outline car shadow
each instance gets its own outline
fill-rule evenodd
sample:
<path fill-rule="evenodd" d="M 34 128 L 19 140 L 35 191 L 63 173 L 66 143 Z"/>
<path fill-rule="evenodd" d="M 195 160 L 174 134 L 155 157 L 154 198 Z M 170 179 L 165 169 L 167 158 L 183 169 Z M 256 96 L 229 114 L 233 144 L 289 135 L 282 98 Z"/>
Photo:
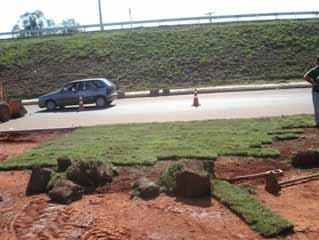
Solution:
<path fill-rule="evenodd" d="M 95 111 L 99 111 L 109 109 L 114 107 L 116 105 L 108 105 L 110 106 L 103 107 L 89 106 L 85 106 L 83 110 L 80 110 L 78 106 L 74 106 L 62 108 L 57 108 L 56 110 L 52 111 L 46 110 L 48 109 L 42 110 L 40 110 L 35 113 L 62 113 L 79 112 L 84 112 Z"/>

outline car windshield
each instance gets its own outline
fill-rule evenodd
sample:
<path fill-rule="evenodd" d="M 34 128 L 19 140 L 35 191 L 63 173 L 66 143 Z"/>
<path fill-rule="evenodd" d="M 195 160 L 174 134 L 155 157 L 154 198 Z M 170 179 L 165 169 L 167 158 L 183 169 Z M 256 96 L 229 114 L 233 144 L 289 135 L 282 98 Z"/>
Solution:
<path fill-rule="evenodd" d="M 110 81 L 106 79 L 103 79 L 103 83 L 104 81 L 108 86 L 112 87 L 110 86 L 114 86 L 114 84 Z"/>

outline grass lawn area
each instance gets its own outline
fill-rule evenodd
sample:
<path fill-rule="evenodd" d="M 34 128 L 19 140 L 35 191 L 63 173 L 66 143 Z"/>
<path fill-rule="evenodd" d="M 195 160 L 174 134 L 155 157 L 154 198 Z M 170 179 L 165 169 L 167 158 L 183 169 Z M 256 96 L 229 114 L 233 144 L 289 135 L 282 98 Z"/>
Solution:
<path fill-rule="evenodd" d="M 252 119 L 224 120 L 214 120 L 187 122 L 163 123 L 131 124 L 80 128 L 66 136 L 61 138 L 51 140 L 21 155 L 12 158 L 0 164 L 0 169 L 28 168 L 37 165 L 55 165 L 57 157 L 66 155 L 75 158 L 100 160 L 106 162 L 111 162 L 118 165 L 151 165 L 161 159 L 191 158 L 196 159 L 214 159 L 219 155 L 233 155 L 263 157 L 278 157 L 280 153 L 275 150 L 262 145 L 276 141 L 295 138 L 296 136 L 288 130 L 291 128 L 300 128 L 313 125 L 313 116 L 305 115 L 296 116 Z"/>

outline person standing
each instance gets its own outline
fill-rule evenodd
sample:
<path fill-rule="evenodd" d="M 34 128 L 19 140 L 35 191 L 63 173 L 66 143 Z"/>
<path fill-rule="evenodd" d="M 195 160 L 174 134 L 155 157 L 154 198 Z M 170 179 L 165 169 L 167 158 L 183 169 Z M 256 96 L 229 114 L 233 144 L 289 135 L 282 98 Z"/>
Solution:
<path fill-rule="evenodd" d="M 312 84 L 312 93 L 314 109 L 316 126 L 319 127 L 319 55 L 316 59 L 316 66 L 308 71 L 304 76 L 304 79 L 308 82 Z"/>

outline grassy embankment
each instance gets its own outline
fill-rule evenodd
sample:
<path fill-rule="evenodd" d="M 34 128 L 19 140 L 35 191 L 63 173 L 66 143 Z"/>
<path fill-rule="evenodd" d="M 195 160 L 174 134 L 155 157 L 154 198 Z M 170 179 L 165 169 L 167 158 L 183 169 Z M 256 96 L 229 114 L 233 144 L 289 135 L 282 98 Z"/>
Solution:
<path fill-rule="evenodd" d="M 289 132 L 290 130 L 285 128 L 291 126 L 300 127 L 313 124 L 312 116 L 303 116 L 297 116 L 255 119 L 237 120 L 218 120 L 187 122 L 167 123 L 132 124 L 93 127 L 81 128 L 62 138 L 51 140 L 21 155 L 12 158 L 0 164 L 0 168 L 5 169 L 32 167 L 34 165 L 55 165 L 57 157 L 66 155 L 74 158 L 91 159 L 95 159 L 120 165 L 130 165 L 139 164 L 150 165 L 161 159 L 191 158 L 198 159 L 214 159 L 219 155 L 231 155 L 265 157 L 278 157 L 280 152 L 263 145 L 275 141 L 296 138 L 297 136 Z"/>
<path fill-rule="evenodd" d="M 60 87 L 65 81 L 88 77 L 106 77 L 117 83 L 121 90 L 141 90 L 166 87 L 170 88 L 208 86 L 231 84 L 277 82 L 301 80 L 304 72 L 309 68 L 319 45 L 319 19 L 311 20 L 288 20 L 257 22 L 227 23 L 169 27 L 146 28 L 127 30 L 119 30 L 100 33 L 83 33 L 66 36 L 55 36 L 39 38 L 7 40 L 0 40 L 0 77 L 9 81 L 9 95 L 19 97 L 34 97 Z"/>

